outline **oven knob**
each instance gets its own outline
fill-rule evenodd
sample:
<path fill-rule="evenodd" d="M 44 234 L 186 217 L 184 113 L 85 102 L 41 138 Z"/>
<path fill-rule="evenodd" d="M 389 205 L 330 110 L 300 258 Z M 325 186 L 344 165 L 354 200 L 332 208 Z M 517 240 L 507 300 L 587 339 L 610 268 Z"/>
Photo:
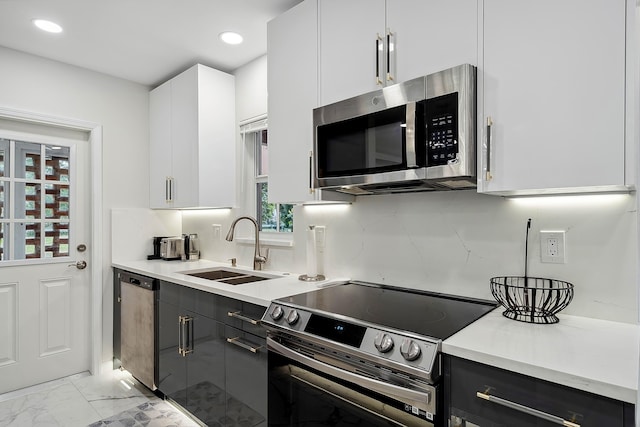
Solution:
<path fill-rule="evenodd" d="M 407 361 L 411 361 L 416 360 L 420 356 L 421 352 L 420 348 L 416 342 L 412 340 L 408 339 L 404 339 L 400 347 L 400 351 L 402 355 Z"/>
<path fill-rule="evenodd" d="M 275 306 L 270 315 L 272 319 L 276 321 L 282 318 L 284 312 L 281 306 Z"/>
<path fill-rule="evenodd" d="M 299 316 L 298 312 L 294 309 L 290 311 L 286 318 L 286 322 L 290 325 L 294 325 L 299 320 Z"/>
<path fill-rule="evenodd" d="M 374 344 L 378 351 L 382 353 L 387 353 L 393 348 L 394 344 L 392 337 L 385 333 L 380 332 L 376 335 L 374 340 Z"/>

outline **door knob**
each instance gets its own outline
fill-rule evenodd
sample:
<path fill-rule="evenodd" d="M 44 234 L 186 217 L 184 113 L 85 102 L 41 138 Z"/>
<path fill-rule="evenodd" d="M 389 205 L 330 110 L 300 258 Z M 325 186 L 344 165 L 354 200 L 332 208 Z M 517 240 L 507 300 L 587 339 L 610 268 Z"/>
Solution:
<path fill-rule="evenodd" d="M 82 260 L 83 261 L 78 261 L 75 263 L 67 265 L 70 267 L 74 266 L 78 269 L 81 270 L 86 268 L 87 266 L 87 265 L 86 261 Z"/>

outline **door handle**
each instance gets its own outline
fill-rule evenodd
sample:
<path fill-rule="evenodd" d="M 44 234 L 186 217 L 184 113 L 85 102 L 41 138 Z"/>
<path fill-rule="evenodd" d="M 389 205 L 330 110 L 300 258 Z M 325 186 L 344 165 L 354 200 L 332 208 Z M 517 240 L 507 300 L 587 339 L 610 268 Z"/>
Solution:
<path fill-rule="evenodd" d="M 75 263 L 69 264 L 68 267 L 70 267 L 75 266 L 77 269 L 82 270 L 86 268 L 87 266 L 87 262 L 83 260 L 82 261 L 78 261 Z"/>
<path fill-rule="evenodd" d="M 486 171 L 485 180 L 489 182 L 492 178 L 491 167 L 491 160 L 492 138 L 492 130 L 493 122 L 491 116 L 487 117 L 486 130 Z"/>
<path fill-rule="evenodd" d="M 380 55 L 380 51 L 382 46 L 383 40 L 380 34 L 376 34 L 375 46 L 376 64 L 375 77 L 377 86 L 382 86 L 384 82 L 381 78 L 380 63 L 381 58 Z"/>
<path fill-rule="evenodd" d="M 476 397 L 499 405 L 504 406 L 523 413 L 560 425 L 567 427 L 580 427 L 580 425 L 573 422 L 565 420 L 562 418 L 542 411 L 519 404 L 514 402 L 481 392 L 477 392 Z"/>
<path fill-rule="evenodd" d="M 244 349 L 249 351 L 255 354 L 259 352 L 264 346 L 258 346 L 256 347 L 250 344 L 248 344 L 244 342 L 239 338 L 241 337 L 235 337 L 233 338 L 228 338 L 226 339 L 228 343 L 233 344 Z"/>

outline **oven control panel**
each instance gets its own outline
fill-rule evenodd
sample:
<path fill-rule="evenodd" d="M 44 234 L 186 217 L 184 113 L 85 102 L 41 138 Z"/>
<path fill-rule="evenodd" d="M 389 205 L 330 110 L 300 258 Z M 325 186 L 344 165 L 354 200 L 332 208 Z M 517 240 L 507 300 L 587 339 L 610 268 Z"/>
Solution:
<path fill-rule="evenodd" d="M 364 325 L 355 322 L 311 312 L 295 307 L 291 307 L 278 303 L 272 303 L 263 316 L 262 323 L 266 326 L 272 325 L 290 332 L 313 336 L 316 339 L 327 340 L 366 354 L 374 358 L 387 360 L 392 365 L 413 368 L 422 372 L 432 378 L 438 377 L 440 373 L 437 359 L 440 349 L 440 342 L 427 340 L 407 333 Z"/>

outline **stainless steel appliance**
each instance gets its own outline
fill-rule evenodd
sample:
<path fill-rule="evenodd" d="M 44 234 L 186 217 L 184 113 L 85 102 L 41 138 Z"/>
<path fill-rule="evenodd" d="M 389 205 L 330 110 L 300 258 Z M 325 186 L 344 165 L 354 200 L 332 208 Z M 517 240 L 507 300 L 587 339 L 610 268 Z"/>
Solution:
<path fill-rule="evenodd" d="M 314 187 L 333 190 L 356 195 L 382 193 L 476 188 L 477 184 L 476 167 L 476 71 L 473 65 L 466 64 L 318 108 L 314 110 L 314 150 L 315 160 Z"/>
<path fill-rule="evenodd" d="M 160 248 L 160 255 L 163 260 L 177 260 L 182 259 L 185 249 L 185 242 L 183 237 L 166 237 L 161 239 Z"/>
<path fill-rule="evenodd" d="M 269 426 L 299 427 L 304 425 L 325 426 L 348 425 L 383 426 L 395 425 L 416 426 L 445 426 L 441 379 L 441 342 L 496 307 L 496 301 L 486 301 L 359 282 L 343 284 L 274 301 L 265 312 L 261 323 L 268 329 L 269 398 Z"/>
<path fill-rule="evenodd" d="M 191 261 L 195 261 L 199 260 L 200 256 L 200 247 L 199 242 L 198 235 L 194 233 L 188 235 L 185 239 L 185 248 L 184 250 L 186 258 Z"/>
<path fill-rule="evenodd" d="M 157 356 L 156 303 L 156 291 L 158 287 L 158 280 L 128 272 L 119 272 L 120 294 L 117 301 L 120 305 L 120 357 L 122 367 L 127 370 L 137 379 L 151 390 L 155 390 L 158 381 L 157 370 L 158 363 Z"/>
<path fill-rule="evenodd" d="M 162 239 L 166 238 L 163 236 L 154 236 L 152 239 L 153 250 L 153 254 L 149 255 L 147 255 L 147 259 L 150 260 L 161 259 L 161 245 Z"/>

